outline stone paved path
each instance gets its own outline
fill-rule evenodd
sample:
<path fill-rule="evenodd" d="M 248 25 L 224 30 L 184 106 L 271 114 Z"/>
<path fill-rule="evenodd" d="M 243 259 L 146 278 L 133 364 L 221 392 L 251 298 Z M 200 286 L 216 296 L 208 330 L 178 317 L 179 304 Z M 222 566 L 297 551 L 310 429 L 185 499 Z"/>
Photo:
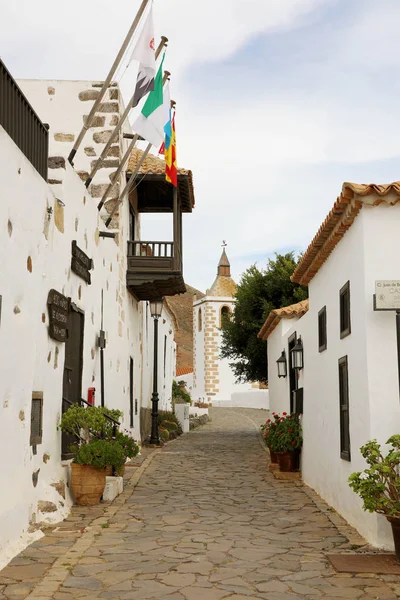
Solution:
<path fill-rule="evenodd" d="M 145 600 L 246 600 L 250 598 L 274 600 L 324 599 L 388 600 L 400 597 L 400 579 L 393 576 L 356 576 L 335 574 L 324 556 L 325 552 L 349 546 L 348 540 L 332 523 L 326 511 L 321 511 L 301 484 L 276 480 L 267 470 L 267 455 L 261 446 L 255 425 L 265 420 L 265 412 L 239 409 L 213 409 L 213 422 L 177 440 L 150 456 L 151 460 L 135 489 L 131 483 L 123 495 L 105 509 L 92 509 L 88 512 L 76 506 L 63 531 L 54 531 L 28 549 L 0 574 L 0 599 L 61 600 L 92 599 Z M 71 531 L 73 522 L 78 528 L 87 525 L 88 514 L 94 520 L 85 532 Z"/>

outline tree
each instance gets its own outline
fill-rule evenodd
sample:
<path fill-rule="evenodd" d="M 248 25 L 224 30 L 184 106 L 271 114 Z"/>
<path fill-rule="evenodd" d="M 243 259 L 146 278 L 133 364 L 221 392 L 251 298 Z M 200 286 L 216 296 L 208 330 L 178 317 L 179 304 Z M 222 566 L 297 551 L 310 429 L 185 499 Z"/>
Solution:
<path fill-rule="evenodd" d="M 290 280 L 299 260 L 292 251 L 284 255 L 276 254 L 274 260 L 269 258 L 266 269 L 259 270 L 254 264 L 243 273 L 237 289 L 235 306 L 231 319 L 225 318 L 222 324 L 222 337 L 221 356 L 232 360 L 230 365 L 238 382 L 245 382 L 258 381 L 267 383 L 268 379 L 267 350 L 267 342 L 259 339 L 257 335 L 271 310 L 299 302 L 309 297 L 307 288 L 294 283 Z"/>

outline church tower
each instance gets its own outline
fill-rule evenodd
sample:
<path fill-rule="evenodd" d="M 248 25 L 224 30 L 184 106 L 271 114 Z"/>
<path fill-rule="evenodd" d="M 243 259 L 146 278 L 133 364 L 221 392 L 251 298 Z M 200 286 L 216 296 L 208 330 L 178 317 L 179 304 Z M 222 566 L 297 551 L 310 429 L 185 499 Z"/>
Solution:
<path fill-rule="evenodd" d="M 224 243 L 221 257 L 217 269 L 217 275 L 210 289 L 206 291 L 206 296 L 198 300 L 195 298 L 193 307 L 194 325 L 193 337 L 194 343 L 194 364 L 193 399 L 210 402 L 221 401 L 230 401 L 232 392 L 243 390 L 243 384 L 236 384 L 234 375 L 229 365 L 228 359 L 220 359 L 220 351 L 222 338 L 221 331 L 221 325 L 224 318 L 229 318 L 233 311 L 235 302 L 236 285 L 231 276 L 230 263 L 225 248 L 226 244 Z"/>

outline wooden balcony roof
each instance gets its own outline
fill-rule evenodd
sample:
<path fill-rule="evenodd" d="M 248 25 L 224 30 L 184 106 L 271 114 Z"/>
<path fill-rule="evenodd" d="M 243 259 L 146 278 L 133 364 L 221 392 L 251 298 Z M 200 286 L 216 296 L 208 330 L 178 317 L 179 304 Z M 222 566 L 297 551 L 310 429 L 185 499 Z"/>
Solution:
<path fill-rule="evenodd" d="M 172 212 L 173 202 L 172 185 L 165 180 L 165 161 L 153 155 L 148 154 L 138 173 L 138 178 L 140 182 L 138 187 L 139 203 L 139 212 Z M 186 213 L 191 212 L 195 205 L 195 200 L 192 171 L 181 168 L 178 168 L 178 194 L 180 198 L 182 211 Z M 128 176 L 134 171 L 143 154 L 142 150 L 134 148 L 130 157 L 127 170 Z"/>

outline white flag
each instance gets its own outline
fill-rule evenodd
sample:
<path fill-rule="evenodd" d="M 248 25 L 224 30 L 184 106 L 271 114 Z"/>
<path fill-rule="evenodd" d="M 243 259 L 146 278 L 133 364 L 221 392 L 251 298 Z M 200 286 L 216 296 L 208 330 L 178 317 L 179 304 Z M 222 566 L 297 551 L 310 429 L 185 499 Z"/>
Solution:
<path fill-rule="evenodd" d="M 130 61 L 135 60 L 139 61 L 139 67 L 133 103 L 133 107 L 137 106 L 140 100 L 150 91 L 154 90 L 154 80 L 156 72 L 155 49 L 154 28 L 152 6 L 151 6 L 145 21 L 143 28 L 132 53 Z"/>

